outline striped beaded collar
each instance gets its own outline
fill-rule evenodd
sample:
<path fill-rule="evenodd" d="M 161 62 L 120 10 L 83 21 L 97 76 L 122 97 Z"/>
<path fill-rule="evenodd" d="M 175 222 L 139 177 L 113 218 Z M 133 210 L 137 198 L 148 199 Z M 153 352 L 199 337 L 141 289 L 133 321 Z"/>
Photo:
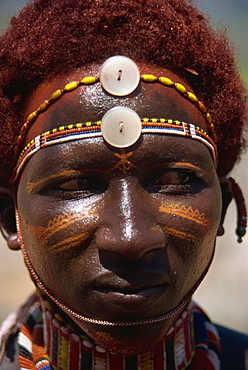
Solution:
<path fill-rule="evenodd" d="M 210 369 L 216 370 L 220 368 L 220 363 L 218 355 L 219 349 L 219 339 L 215 328 L 200 308 L 191 303 L 186 308 L 162 341 L 152 351 L 131 356 L 115 354 L 107 351 L 93 342 L 87 335 L 66 324 L 58 314 L 54 314 L 52 305 L 47 301 L 42 301 L 41 305 L 37 304 L 32 309 L 26 321 L 19 332 L 18 342 L 20 350 L 19 354 L 20 370 L 35 368 L 40 370 L 65 369 L 76 370 L 132 370 L 160 370 L 189 369 L 193 370 Z"/>

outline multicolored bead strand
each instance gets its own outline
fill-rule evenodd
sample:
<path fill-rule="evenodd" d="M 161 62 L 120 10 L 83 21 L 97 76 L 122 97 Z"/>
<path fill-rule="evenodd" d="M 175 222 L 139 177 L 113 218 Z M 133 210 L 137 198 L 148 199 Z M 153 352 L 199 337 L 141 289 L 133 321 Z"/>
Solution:
<path fill-rule="evenodd" d="M 12 182 L 16 181 L 27 160 L 39 150 L 48 146 L 61 143 L 95 137 L 102 137 L 101 128 L 101 121 L 96 121 L 94 122 L 78 123 L 74 125 L 62 126 L 51 130 L 39 135 L 25 146 L 20 155 L 13 173 Z M 169 119 L 145 118 L 141 119 L 142 127 L 141 134 L 148 134 L 179 135 L 200 141 L 210 149 L 215 164 L 217 167 L 217 149 L 213 141 L 203 129 L 192 124 Z"/>
<path fill-rule="evenodd" d="M 86 86 L 94 84 L 100 81 L 99 77 L 95 76 L 90 76 L 82 78 L 80 81 L 74 81 L 67 84 L 61 89 L 59 89 L 52 93 L 50 97 L 41 104 L 36 110 L 29 114 L 26 121 L 23 125 L 18 136 L 15 148 L 15 154 L 18 155 L 23 144 L 28 131 L 39 116 L 41 114 L 47 110 L 51 105 L 57 101 L 66 94 L 76 90 L 79 86 Z M 173 88 L 185 98 L 190 102 L 196 106 L 203 115 L 205 119 L 208 124 L 211 136 L 214 137 L 214 127 L 210 113 L 207 110 L 206 106 L 197 98 L 195 94 L 187 90 L 185 86 L 180 83 L 174 82 L 170 78 L 164 77 L 157 77 L 151 74 L 142 74 L 140 77 L 140 81 L 147 83 L 155 83 L 157 82 L 167 87 Z"/>

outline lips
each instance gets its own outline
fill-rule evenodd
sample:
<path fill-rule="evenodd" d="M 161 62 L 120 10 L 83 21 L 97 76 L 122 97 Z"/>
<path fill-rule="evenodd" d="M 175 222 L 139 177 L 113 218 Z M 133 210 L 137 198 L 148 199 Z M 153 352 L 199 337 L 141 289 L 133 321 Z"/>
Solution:
<path fill-rule="evenodd" d="M 93 289 L 99 297 L 108 303 L 109 307 L 113 306 L 117 307 L 118 305 L 119 309 L 130 311 L 142 311 L 155 304 L 156 304 L 161 297 L 165 292 L 168 286 L 167 282 L 154 281 L 144 282 L 140 283 L 127 281 L 123 280 L 118 277 L 116 277 L 115 281 L 109 280 L 101 281 L 101 283 L 93 285 Z"/>

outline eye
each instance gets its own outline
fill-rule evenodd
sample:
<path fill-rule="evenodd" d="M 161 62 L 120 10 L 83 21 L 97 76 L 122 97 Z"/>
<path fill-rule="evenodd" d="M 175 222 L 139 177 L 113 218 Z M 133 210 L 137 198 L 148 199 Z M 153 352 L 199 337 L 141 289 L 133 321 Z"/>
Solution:
<path fill-rule="evenodd" d="M 162 174 L 156 177 L 149 180 L 146 187 L 148 192 L 155 193 L 170 193 L 174 194 L 193 193 L 199 192 L 204 184 L 204 180 L 197 174 L 189 170 L 181 169 L 177 170 L 173 169 L 172 170 L 168 170 Z"/>
<path fill-rule="evenodd" d="M 73 179 L 69 181 L 63 183 L 59 185 L 59 187 L 61 190 L 70 191 L 80 191 L 91 190 L 95 189 L 100 188 L 100 185 L 97 185 L 95 181 L 91 178 L 76 178 L 78 179 Z"/>
<path fill-rule="evenodd" d="M 190 175 L 186 172 L 176 171 L 172 170 L 165 173 L 158 178 L 152 183 L 155 185 L 175 185 L 186 184 L 190 179 Z"/>
<path fill-rule="evenodd" d="M 61 182 L 58 184 L 49 188 L 45 193 L 51 195 L 64 199 L 72 199 L 76 198 L 94 196 L 92 195 L 100 194 L 105 192 L 107 188 L 107 184 L 100 179 L 92 177 L 78 177 L 80 178 L 69 179 L 71 180 Z"/>

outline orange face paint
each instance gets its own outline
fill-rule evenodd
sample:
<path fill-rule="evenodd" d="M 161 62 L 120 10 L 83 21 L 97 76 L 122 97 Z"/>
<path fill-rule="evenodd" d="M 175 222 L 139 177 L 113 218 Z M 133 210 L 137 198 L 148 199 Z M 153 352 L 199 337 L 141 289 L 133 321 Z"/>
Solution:
<path fill-rule="evenodd" d="M 87 218 L 92 217 L 98 217 L 99 215 L 94 210 L 91 212 L 86 213 L 88 212 L 82 214 L 77 212 L 71 211 L 71 212 L 60 215 L 49 221 L 47 227 L 46 232 L 48 237 L 54 234 L 59 231 L 64 229 L 64 228 L 69 226 L 76 222 L 87 219 Z"/>
<path fill-rule="evenodd" d="M 159 206 L 159 211 L 164 213 L 176 215 L 183 218 L 187 219 L 203 226 L 207 226 L 209 223 L 204 213 L 199 212 L 199 209 L 193 210 L 191 206 L 185 207 L 187 206 L 176 204 L 168 204 L 164 202 L 162 202 L 160 208 Z"/>
<path fill-rule="evenodd" d="M 161 163 L 157 165 L 150 167 L 147 169 L 152 169 L 158 167 L 165 166 L 169 168 L 176 168 L 176 167 L 193 169 L 193 170 L 202 172 L 203 173 L 210 177 L 212 177 L 215 175 L 208 172 L 207 172 L 200 167 L 196 166 L 191 163 L 185 162 L 164 162 L 166 163 Z"/>
<path fill-rule="evenodd" d="M 58 178 L 62 176 L 67 176 L 73 174 L 81 174 L 81 172 L 80 171 L 70 170 L 69 171 L 65 171 L 60 173 L 51 175 L 44 178 L 38 181 L 33 183 L 34 182 L 28 182 L 27 187 L 27 191 L 30 195 L 34 189 L 36 187 L 49 180 Z"/>
<path fill-rule="evenodd" d="M 197 241 L 197 237 L 196 237 L 192 234 L 183 232 L 172 228 L 164 227 L 164 229 L 167 234 L 175 236 L 180 239 L 186 240 L 190 242 L 195 243 Z"/>
<path fill-rule="evenodd" d="M 51 246 L 48 250 L 49 252 L 53 253 L 57 253 L 76 246 L 83 242 L 89 238 L 91 234 L 87 232 L 86 233 L 82 233 L 77 235 L 73 237 L 67 238 Z"/>
<path fill-rule="evenodd" d="M 121 160 L 107 172 L 109 172 L 113 170 L 118 169 L 124 174 L 125 174 L 132 168 L 139 169 L 127 159 L 133 155 L 133 152 L 126 153 L 124 152 L 120 154 L 116 153 L 114 153 L 115 156 Z"/>

